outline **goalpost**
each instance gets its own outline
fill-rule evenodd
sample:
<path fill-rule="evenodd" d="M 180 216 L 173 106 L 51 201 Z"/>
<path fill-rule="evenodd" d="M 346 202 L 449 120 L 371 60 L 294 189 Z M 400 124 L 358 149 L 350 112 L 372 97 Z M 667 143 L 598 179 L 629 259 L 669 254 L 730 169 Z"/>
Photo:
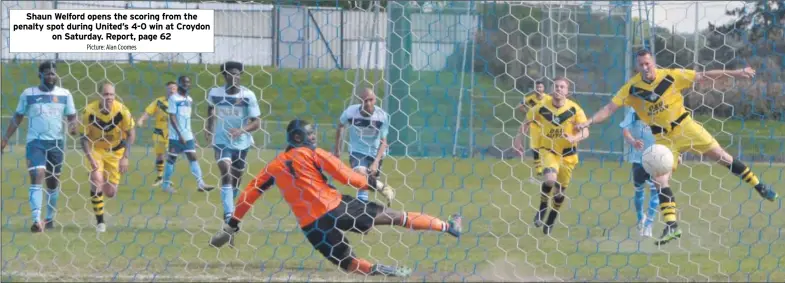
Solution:
<path fill-rule="evenodd" d="M 662 67 L 717 68 L 751 61 L 761 74 L 777 72 L 784 57 L 779 53 L 764 55 L 735 52 L 750 43 L 732 36 L 704 31 L 709 8 L 730 4 L 630 1 L 319 1 L 318 5 L 222 1 L 2 1 L 2 125 L 4 133 L 23 89 L 39 84 L 36 67 L 44 60 L 58 60 L 59 85 L 72 91 L 80 114 L 89 101 L 97 100 L 96 83 L 107 80 L 117 84 L 117 94 L 137 119 L 152 100 L 166 93 L 165 83 L 185 74 L 192 78 L 195 107 L 193 118 L 199 160 L 207 183 L 218 184 L 220 175 L 211 146 L 205 142 L 206 90 L 224 84 L 218 65 L 229 60 L 244 62 L 247 70 L 240 81 L 258 96 L 264 127 L 253 134 L 256 142 L 248 155 L 242 188 L 284 147 L 286 122 L 297 117 L 317 124 L 319 146 L 329 151 L 334 147 L 336 121 L 361 87 L 375 90 L 380 104 L 391 116 L 390 152 L 381 169 L 383 179 L 397 189 L 395 208 L 446 217 L 455 210 L 463 215 L 465 233 L 459 242 L 447 235 L 414 233 L 399 227 L 376 229 L 365 235 L 348 235 L 356 255 L 381 263 L 413 267 L 415 281 L 783 281 L 785 252 L 781 203 L 764 202 L 726 169 L 687 155 L 673 182 L 684 236 L 661 248 L 638 236 L 629 164 L 625 162 L 620 113 L 592 130 L 592 137 L 581 144 L 580 159 L 553 234 L 545 235 L 531 222 L 539 201 L 539 186 L 529 182 L 534 167 L 530 156 L 509 158 L 513 140 L 524 117 L 516 106 L 540 79 L 551 92 L 553 79 L 562 75 L 572 81 L 573 98 L 591 116 L 635 73 L 633 51 L 649 47 Z M 105 201 L 107 233 L 96 233 L 83 154 L 75 138 L 67 136 L 55 228 L 39 234 L 30 233 L 29 180 L 25 151 L 26 118 L 2 156 L 1 195 L 2 281 L 395 281 L 399 279 L 348 275 L 322 257 L 303 236 L 280 193 L 271 188 L 245 217 L 234 249 L 208 247 L 209 237 L 221 227 L 223 217 L 218 192 L 199 193 L 185 163 L 178 162 L 172 180 L 179 191 L 171 196 L 152 184 L 156 177 L 151 125 L 138 125 L 129 172 L 123 176 L 117 197 Z M 7 52 L 10 9 L 144 9 L 215 9 L 215 53 L 104 53 L 12 53 Z M 772 111 L 785 96 L 782 85 L 762 77 L 750 84 L 696 86 L 684 98 L 694 115 L 732 155 L 741 157 L 775 187 L 783 187 L 785 125 Z M 355 195 L 353 188 L 338 186 L 342 193 Z"/>

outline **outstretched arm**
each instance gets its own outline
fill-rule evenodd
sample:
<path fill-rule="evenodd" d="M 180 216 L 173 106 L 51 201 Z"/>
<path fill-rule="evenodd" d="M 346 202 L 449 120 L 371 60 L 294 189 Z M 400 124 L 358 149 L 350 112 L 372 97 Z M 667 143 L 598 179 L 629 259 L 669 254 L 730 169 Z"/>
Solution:
<path fill-rule="evenodd" d="M 751 78 L 755 76 L 756 72 L 753 68 L 749 67 L 745 67 L 747 68 L 732 70 L 711 70 L 702 72 L 698 72 L 695 77 L 695 81 L 698 82 L 709 80 L 714 80 L 721 79 L 729 77 L 740 78 Z"/>
<path fill-rule="evenodd" d="M 580 131 L 584 129 L 589 127 L 594 124 L 602 123 L 605 121 L 619 109 L 619 105 L 614 104 L 616 103 L 611 102 L 606 105 L 592 116 L 589 120 L 583 123 L 576 124 L 576 129 Z"/>
<path fill-rule="evenodd" d="M 248 211 L 264 192 L 274 185 L 274 178 L 268 173 L 268 169 L 266 166 L 246 187 L 239 197 L 236 204 L 236 208 L 230 223 L 234 223 L 234 228 L 237 225 Z"/>
<path fill-rule="evenodd" d="M 325 151 L 320 149 L 315 149 L 315 158 L 318 165 L 320 166 L 337 181 L 342 184 L 351 186 L 359 190 L 364 190 L 371 189 L 370 185 L 376 185 L 374 184 L 369 184 L 369 179 L 372 178 L 356 172 L 346 165 L 342 163 L 340 159 Z"/>

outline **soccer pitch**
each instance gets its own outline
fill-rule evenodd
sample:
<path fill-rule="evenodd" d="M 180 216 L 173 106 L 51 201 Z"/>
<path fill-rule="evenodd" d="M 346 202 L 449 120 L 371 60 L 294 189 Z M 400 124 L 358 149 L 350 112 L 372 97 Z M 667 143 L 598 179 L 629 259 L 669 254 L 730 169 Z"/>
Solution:
<path fill-rule="evenodd" d="M 396 209 L 425 212 L 442 218 L 459 211 L 464 217 L 464 236 L 459 241 L 446 234 L 407 231 L 399 227 L 382 227 L 366 235 L 349 234 L 357 255 L 381 263 L 408 265 L 416 270 L 411 281 L 504 281 L 571 280 L 785 281 L 785 247 L 782 243 L 782 203 L 762 201 L 757 194 L 722 167 L 690 162 L 679 169 L 674 185 L 684 237 L 665 246 L 657 248 L 651 239 L 641 240 L 637 234 L 628 164 L 585 160 L 578 167 L 554 234 L 546 236 L 530 223 L 539 198 L 539 185 L 529 184 L 530 164 L 512 160 L 387 158 L 384 165 L 385 178 L 397 189 Z M 184 161 L 179 160 L 173 180 L 179 190 L 172 196 L 150 186 L 155 177 L 151 148 L 137 146 L 117 197 L 106 201 L 108 232 L 97 236 L 94 227 L 95 220 L 89 202 L 89 187 L 80 153 L 69 148 L 59 203 L 58 228 L 34 235 L 29 232 L 28 180 L 23 147 L 18 146 L 3 154 L 2 199 L 2 281 L 82 280 L 153 281 L 263 281 L 382 280 L 386 278 L 344 275 L 308 244 L 276 188 L 268 192 L 245 218 L 235 249 L 207 247 L 208 239 L 222 225 L 219 192 L 199 193 Z M 783 166 L 753 163 L 753 169 L 777 188 L 782 188 Z M 277 152 L 270 150 L 251 152 L 246 184 Z M 217 184 L 218 169 L 212 161 L 212 150 L 198 151 L 207 182 Z M 354 194 L 353 188 L 338 186 L 343 193 Z M 655 234 L 663 227 L 657 222 Z"/>

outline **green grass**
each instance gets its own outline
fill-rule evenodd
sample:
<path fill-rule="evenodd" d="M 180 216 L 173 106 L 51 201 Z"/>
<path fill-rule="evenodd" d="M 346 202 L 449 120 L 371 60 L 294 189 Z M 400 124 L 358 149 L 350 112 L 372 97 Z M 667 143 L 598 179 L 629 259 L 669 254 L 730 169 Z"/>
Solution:
<path fill-rule="evenodd" d="M 458 242 L 451 236 L 384 227 L 363 236 L 351 234 L 350 240 L 359 256 L 380 262 L 406 264 L 416 269 L 414 281 L 467 280 L 606 280 L 785 281 L 785 250 L 782 233 L 784 224 L 782 202 L 766 202 L 724 168 L 691 163 L 683 166 L 677 174 L 674 189 L 680 210 L 681 226 L 685 233 L 681 240 L 657 249 L 651 240 L 638 239 L 627 164 L 585 161 L 577 168 L 558 226 L 550 238 L 530 224 L 538 198 L 538 187 L 528 183 L 531 168 L 526 163 L 498 160 L 389 158 L 385 162 L 386 179 L 399 190 L 394 209 L 421 211 L 444 218 L 455 211 L 464 214 L 466 235 Z M 185 162 L 180 161 L 173 179 L 181 190 L 170 196 L 150 186 L 154 178 L 152 155 L 139 146 L 132 156 L 130 172 L 123 180 L 118 197 L 107 201 L 109 231 L 96 236 L 88 195 L 87 175 L 77 150 L 68 151 L 57 220 L 61 228 L 42 234 L 30 235 L 27 181 L 23 147 L 16 147 L 2 156 L 2 281 L 81 280 L 151 281 L 154 274 L 164 281 L 296 280 L 339 279 L 363 280 L 358 277 L 344 277 L 308 245 L 276 189 L 265 195 L 246 216 L 236 249 L 215 249 L 207 247 L 207 240 L 221 226 L 219 192 L 197 193 Z M 783 188 L 783 167 L 757 163 L 752 169 L 777 188 Z M 208 183 L 217 183 L 218 170 L 212 161 L 212 150 L 198 151 Z M 252 151 L 247 180 L 260 169 L 275 152 Z M 340 191 L 353 195 L 353 190 L 339 185 Z"/>

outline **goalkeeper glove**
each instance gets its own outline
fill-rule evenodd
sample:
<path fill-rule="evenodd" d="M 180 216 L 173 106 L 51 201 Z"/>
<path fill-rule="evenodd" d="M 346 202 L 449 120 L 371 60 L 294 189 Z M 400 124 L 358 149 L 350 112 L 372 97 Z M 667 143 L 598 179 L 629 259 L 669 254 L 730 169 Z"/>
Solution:
<path fill-rule="evenodd" d="M 391 203 L 395 196 L 395 190 L 390 186 L 385 184 L 380 181 L 376 180 L 375 190 L 378 192 L 382 194 L 387 201 L 387 206 L 391 206 Z"/>
<path fill-rule="evenodd" d="M 234 238 L 235 234 L 239 231 L 239 227 L 232 227 L 228 224 L 224 222 L 222 229 L 213 236 L 210 241 L 210 245 L 214 247 L 221 247 L 228 242 L 233 246 Z"/>

